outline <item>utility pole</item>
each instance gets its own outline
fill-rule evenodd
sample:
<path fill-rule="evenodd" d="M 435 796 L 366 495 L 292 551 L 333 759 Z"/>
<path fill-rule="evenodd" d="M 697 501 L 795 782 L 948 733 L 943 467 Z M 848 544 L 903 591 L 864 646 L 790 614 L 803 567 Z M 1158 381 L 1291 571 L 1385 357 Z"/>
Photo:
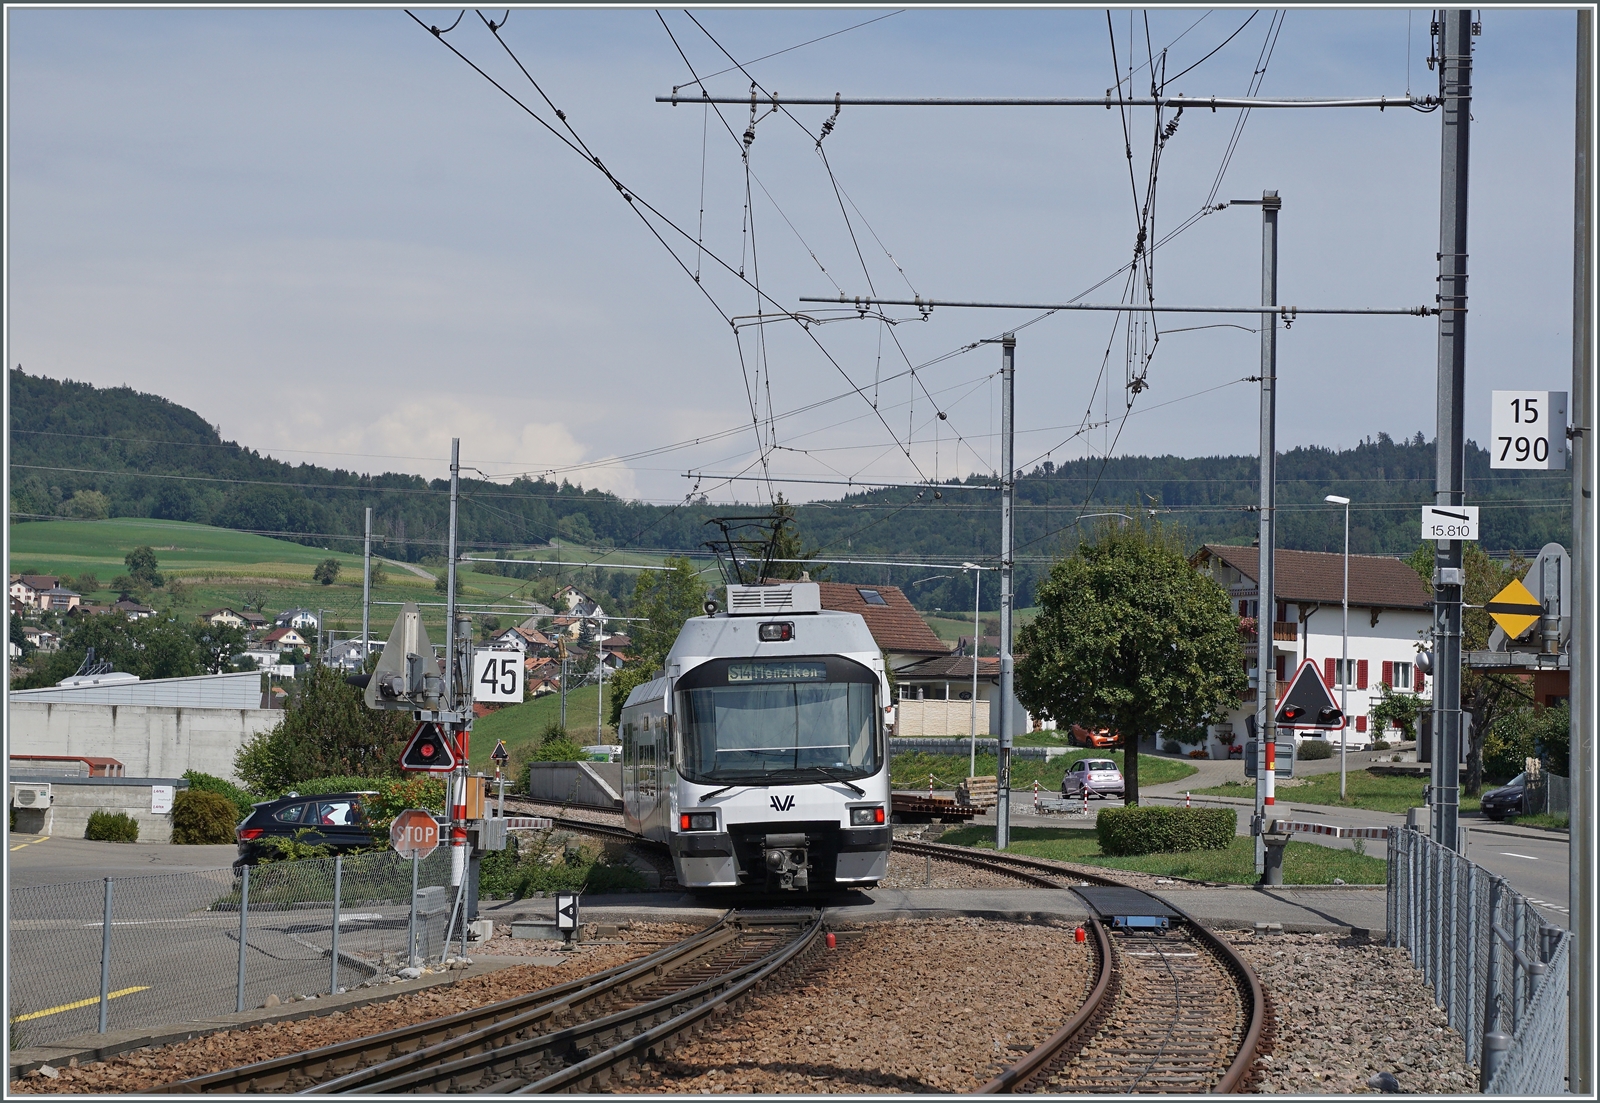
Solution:
<path fill-rule="evenodd" d="M 445 709 L 448 714 L 455 714 L 445 728 L 454 735 L 453 741 L 458 760 L 452 781 L 451 806 L 452 836 L 451 884 L 464 892 L 467 860 L 466 801 L 467 768 L 466 759 L 466 739 L 458 699 L 456 620 L 457 580 L 457 531 L 459 492 L 459 437 L 452 440 L 447 573 L 446 624 Z"/>
<path fill-rule="evenodd" d="M 996 848 L 1003 850 L 1009 846 L 1010 816 L 1010 766 L 1012 743 L 1013 664 L 1012 647 L 1013 615 L 1013 540 L 1015 477 L 1014 466 L 1014 375 L 1015 333 L 1002 334 L 1002 363 L 1001 376 L 1002 410 L 1001 440 L 1002 444 L 1002 486 L 1000 578 L 1000 657 L 997 803 Z"/>
<path fill-rule="evenodd" d="M 1442 117 L 1438 343 L 1436 409 L 1436 505 L 1447 508 L 1464 505 L 1464 383 L 1467 286 L 1467 217 L 1472 29 L 1470 10 L 1445 10 L 1440 21 L 1439 62 L 1441 75 Z M 1439 540 L 1435 554 L 1434 587 L 1434 642 L 1432 824 L 1434 842 L 1452 850 L 1458 848 L 1462 602 L 1464 585 L 1462 540 Z"/>
<path fill-rule="evenodd" d="M 370 590 L 371 560 L 371 534 L 372 512 L 371 507 L 366 507 L 365 512 L 364 557 L 363 598 L 361 655 L 364 668 L 370 651 L 370 610 L 371 594 Z"/>
<path fill-rule="evenodd" d="M 1275 539 L 1275 503 L 1276 313 L 1269 309 L 1260 314 L 1260 399 L 1259 550 L 1257 628 L 1257 679 L 1256 802 L 1252 833 L 1255 838 L 1255 867 L 1258 874 L 1266 873 L 1264 832 L 1270 827 L 1266 819 L 1275 806 L 1275 734 L 1276 691 L 1274 633 L 1276 620 L 1274 543 Z M 1262 306 L 1271 308 L 1276 302 L 1277 291 L 1278 217 L 1282 202 L 1276 190 L 1264 191 L 1261 200 L 1231 200 L 1231 204 L 1259 204 L 1262 208 Z"/>
<path fill-rule="evenodd" d="M 1569 646 L 1571 721 L 1570 759 L 1571 789 L 1569 863 L 1570 924 L 1574 942 L 1569 951 L 1568 1091 L 1581 1097 L 1594 1093 L 1595 970 L 1593 867 L 1595 856 L 1595 703 L 1595 577 L 1594 560 L 1595 414 L 1592 378 L 1594 369 L 1593 302 L 1594 289 L 1593 162 L 1593 12 L 1583 7 L 1577 13 L 1575 144 L 1575 220 L 1573 300 L 1573 378 L 1569 409 L 1572 421 L 1572 591 L 1574 606 Z"/>

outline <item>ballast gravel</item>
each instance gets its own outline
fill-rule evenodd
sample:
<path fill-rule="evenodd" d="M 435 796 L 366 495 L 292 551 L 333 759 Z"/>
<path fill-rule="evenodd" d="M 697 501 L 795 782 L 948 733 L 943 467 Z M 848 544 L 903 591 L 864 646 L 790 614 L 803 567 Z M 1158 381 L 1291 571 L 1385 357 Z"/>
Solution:
<path fill-rule="evenodd" d="M 10 1091 L 22 1093 L 122 1093 L 160 1087 L 180 1080 L 390 1030 L 531 992 L 580 977 L 654 952 L 693 934 L 699 926 L 664 923 L 632 923 L 622 933 L 623 942 L 592 944 L 570 955 L 561 965 L 516 966 L 399 996 L 383 1002 L 291 1021 L 270 1022 L 125 1054 L 83 1065 L 58 1068 L 54 1077 L 36 1070 L 8 1085 Z M 552 943 L 524 942 L 523 946 L 546 950 Z"/>
<path fill-rule="evenodd" d="M 1407 950 L 1330 934 L 1288 934 L 1257 937 L 1251 931 L 1224 933 L 1256 972 L 1271 995 L 1277 1020 L 1273 1053 L 1257 1063 L 1262 1075 L 1257 1092 L 1299 1095 L 1369 1093 L 1368 1079 L 1380 1072 L 1393 1074 L 1403 1094 L 1462 1094 L 1478 1092 L 1477 1071 L 1466 1060 L 1463 1040 L 1446 1022 L 1420 972 L 1412 967 Z"/>
<path fill-rule="evenodd" d="M 738 1014 L 687 1040 L 670 1056 L 644 1062 L 627 1078 L 611 1083 L 614 1093 L 962 1093 L 974 1091 L 1056 1031 L 1086 996 L 1094 957 L 1088 945 L 1075 943 L 1073 925 L 1017 924 L 958 918 L 837 927 L 838 948 L 819 952 L 803 975 L 762 991 Z"/>

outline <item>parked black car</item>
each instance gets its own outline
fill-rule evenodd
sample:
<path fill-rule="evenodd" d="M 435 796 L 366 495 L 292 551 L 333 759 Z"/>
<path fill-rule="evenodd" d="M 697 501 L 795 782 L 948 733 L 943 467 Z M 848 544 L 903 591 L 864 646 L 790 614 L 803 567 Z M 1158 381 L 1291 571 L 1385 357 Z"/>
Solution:
<path fill-rule="evenodd" d="M 1527 778 L 1526 773 L 1520 773 L 1505 785 L 1484 792 L 1480 799 L 1480 807 L 1486 817 L 1497 821 L 1523 814 L 1525 810 L 1526 784 Z"/>
<path fill-rule="evenodd" d="M 304 843 L 329 846 L 335 855 L 386 844 L 388 839 L 377 837 L 369 823 L 364 801 L 378 794 L 370 792 L 312 795 L 295 795 L 257 804 L 236 830 L 238 857 L 233 864 L 235 872 L 274 854 L 265 841 L 274 838 L 294 839 L 298 836 Z M 303 830 L 309 831 L 303 837 L 298 834 Z"/>

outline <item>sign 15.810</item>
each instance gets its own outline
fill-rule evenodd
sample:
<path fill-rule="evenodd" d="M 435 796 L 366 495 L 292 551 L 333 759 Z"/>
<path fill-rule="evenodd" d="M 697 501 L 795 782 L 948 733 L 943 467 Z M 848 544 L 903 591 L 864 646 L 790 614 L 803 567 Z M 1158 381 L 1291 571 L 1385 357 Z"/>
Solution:
<path fill-rule="evenodd" d="M 1493 392 L 1490 451 L 1491 467 L 1496 469 L 1563 470 L 1567 465 L 1567 392 L 1535 391 L 1497 391 Z"/>

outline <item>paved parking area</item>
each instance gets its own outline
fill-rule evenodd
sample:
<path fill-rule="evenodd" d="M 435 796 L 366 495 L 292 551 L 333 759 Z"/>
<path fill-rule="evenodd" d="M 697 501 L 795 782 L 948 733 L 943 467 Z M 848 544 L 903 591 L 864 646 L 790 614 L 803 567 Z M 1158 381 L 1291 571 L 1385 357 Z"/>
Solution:
<path fill-rule="evenodd" d="M 112 843 L 54 836 L 11 835 L 5 860 L 8 886 L 16 888 L 81 881 L 99 881 L 106 877 L 122 878 L 179 872 L 230 868 L 238 853 L 234 844 L 199 846 L 134 843 Z"/>

